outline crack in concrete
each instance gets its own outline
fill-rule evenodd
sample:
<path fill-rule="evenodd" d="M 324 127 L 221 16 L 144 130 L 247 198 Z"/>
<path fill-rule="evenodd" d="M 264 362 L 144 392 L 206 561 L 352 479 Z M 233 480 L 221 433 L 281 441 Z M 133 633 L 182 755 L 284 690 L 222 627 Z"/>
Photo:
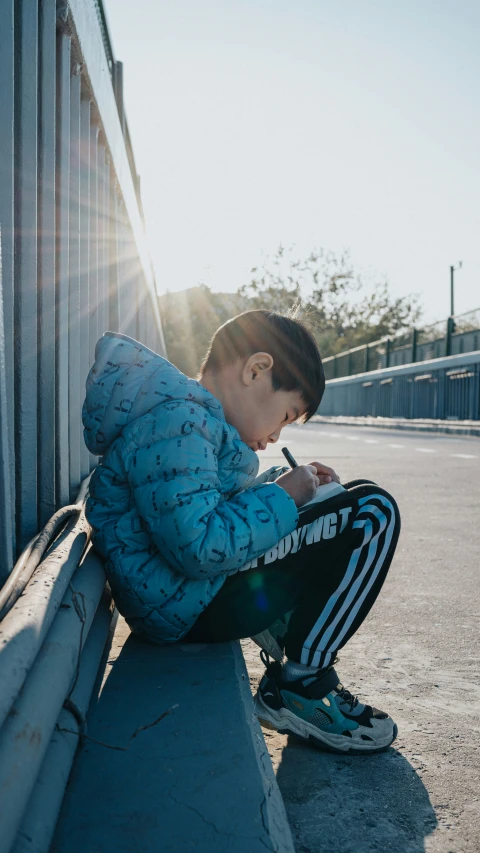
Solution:
<path fill-rule="evenodd" d="M 166 793 L 176 804 L 182 806 L 195 813 L 201 819 L 203 823 L 212 828 L 216 834 L 221 835 L 228 837 L 233 837 L 231 833 L 225 833 L 218 829 L 216 825 L 210 821 L 208 821 L 202 813 L 196 808 L 191 804 L 178 799 L 173 795 L 172 788 Z"/>
<path fill-rule="evenodd" d="M 271 853 L 276 853 L 273 847 L 267 846 L 264 840 L 260 837 L 255 838 L 250 835 L 246 835 L 237 833 L 226 832 L 218 828 L 214 822 L 208 820 L 201 811 L 191 804 L 181 799 L 178 799 L 173 793 L 173 789 L 169 789 L 167 794 L 173 801 L 176 804 L 184 807 L 196 814 L 202 821 L 206 825 L 210 827 L 217 835 L 229 838 L 238 838 L 253 842 L 257 840 Z M 268 837 L 268 831 L 262 819 L 262 824 Z"/>

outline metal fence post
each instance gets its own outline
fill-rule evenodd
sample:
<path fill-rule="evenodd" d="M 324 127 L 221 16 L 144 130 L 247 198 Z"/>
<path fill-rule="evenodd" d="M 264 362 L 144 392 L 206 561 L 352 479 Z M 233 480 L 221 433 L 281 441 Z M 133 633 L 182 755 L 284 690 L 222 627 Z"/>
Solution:
<path fill-rule="evenodd" d="M 97 260 L 98 270 L 97 274 L 98 298 L 97 329 L 99 338 L 103 335 L 108 324 L 106 316 L 106 311 L 105 260 L 104 255 L 106 218 L 105 217 L 105 172 L 106 168 L 105 149 L 103 144 L 99 144 L 97 150 L 97 166 L 98 174 L 97 197 L 98 210 L 97 221 Z"/>
<path fill-rule="evenodd" d="M 475 376 L 474 391 L 472 403 L 472 412 L 471 417 L 475 420 L 480 420 L 480 368 L 477 364 L 475 371 Z"/>
<path fill-rule="evenodd" d="M 89 257 L 90 261 L 89 280 L 89 314 L 90 322 L 89 337 L 90 363 L 93 364 L 94 358 L 95 346 L 99 337 L 99 266 L 98 223 L 99 218 L 98 205 L 98 141 L 99 131 L 97 126 L 93 123 L 90 132 L 90 210 Z"/>
<path fill-rule="evenodd" d="M 118 192 L 115 181 L 111 179 L 110 186 L 110 209 L 109 234 L 108 243 L 110 255 L 109 256 L 109 329 L 113 331 L 119 331 L 119 302 L 120 282 L 119 259 L 119 209 Z"/>
<path fill-rule="evenodd" d="M 5 518 L 5 524 L 10 530 L 10 537 L 13 553 L 16 552 L 15 507 L 16 499 L 15 464 L 14 391 L 14 202 L 14 0 L 3 0 L 2 7 L 0 31 L 0 159 L 0 222 L 2 230 L 2 263 L 0 296 L 3 306 L 4 339 L 0 345 L 4 345 L 6 410 L 2 417 L 7 421 L 7 431 L 8 453 L 0 473 L 7 486 L 10 497 L 10 504 L 5 504 L 5 515 L 10 511 L 10 518 Z M 5 563 L 0 570 L 11 571 L 10 550 L 3 554 Z"/>
<path fill-rule="evenodd" d="M 417 347 L 418 335 L 418 331 L 415 327 L 412 331 L 412 344 L 411 361 L 416 363 L 417 359 Z"/>
<path fill-rule="evenodd" d="M 16 81 L 15 152 L 16 159 L 15 180 L 15 420 L 17 495 L 16 505 L 18 545 L 23 548 L 38 530 L 37 505 L 37 354 L 38 350 L 37 335 L 38 312 L 37 299 L 37 225 L 38 111 L 38 5 L 25 0 L 15 3 L 17 24 L 15 68 Z"/>
<path fill-rule="evenodd" d="M 0 513 L 0 586 L 5 581 L 13 564 L 13 547 L 11 525 L 12 510 L 11 506 L 10 485 L 8 474 L 9 462 L 6 376 L 5 353 L 5 343 L 3 313 L 2 263 L 1 244 L 1 230 L 0 233 L 0 505 L 3 509 Z"/>
<path fill-rule="evenodd" d="M 68 35 L 59 32 L 57 46 L 57 217 L 56 310 L 56 474 L 57 500 L 62 504 L 68 504 L 70 500 L 69 467 L 69 309 L 69 216 L 70 162 L 70 88 L 71 42 Z"/>
<path fill-rule="evenodd" d="M 98 205 L 98 163 L 99 131 L 98 126 L 92 124 L 90 128 L 90 140 L 89 161 L 90 165 L 89 188 L 89 203 L 90 207 L 89 230 L 89 359 L 91 366 L 95 359 L 95 348 L 99 335 L 99 252 L 98 229 L 99 214 Z M 90 453 L 90 470 L 95 469 L 98 460 L 96 456 Z"/>
<path fill-rule="evenodd" d="M 123 83 L 123 63 L 119 61 L 116 61 L 113 69 L 113 86 L 122 132 L 125 137 L 125 117 L 124 106 Z"/>
<path fill-rule="evenodd" d="M 391 339 L 387 338 L 385 342 L 385 367 L 389 368 L 390 364 L 390 359 L 391 343 Z"/>
<path fill-rule="evenodd" d="M 366 345 L 365 346 L 365 361 L 364 368 L 365 372 L 369 372 L 369 348 L 368 344 Z"/>
<path fill-rule="evenodd" d="M 38 438 L 38 479 L 39 525 L 43 526 L 55 511 L 56 505 L 55 482 L 55 352 L 55 234 L 56 230 L 55 155 L 56 119 L 56 0 L 43 0 L 40 4 L 39 35 L 39 111 L 38 236 L 38 392 L 39 423 Z"/>
<path fill-rule="evenodd" d="M 103 321 L 103 331 L 110 330 L 109 301 L 110 259 L 110 206 L 111 200 L 110 189 L 111 173 L 108 152 L 106 152 L 105 157 L 103 183 L 103 217 L 104 221 L 103 228 L 103 258 L 102 262 L 103 270 L 103 309 L 102 313 Z"/>
<path fill-rule="evenodd" d="M 69 196 L 69 371 L 69 466 L 70 501 L 78 491 L 81 480 L 80 448 L 81 434 L 81 405 L 80 342 L 80 315 L 81 311 L 80 292 L 80 221 L 81 129 L 81 87 L 80 68 L 75 63 L 70 80 L 70 173 Z"/>
<path fill-rule="evenodd" d="M 91 108 L 90 101 L 82 98 L 80 106 L 80 132 L 81 136 L 80 161 L 80 322 L 80 362 L 82 405 L 85 391 L 85 383 L 90 367 L 90 341 L 89 337 L 90 325 L 89 314 L 90 310 L 89 291 L 90 267 L 90 118 Z M 81 478 L 84 479 L 90 471 L 90 454 L 83 440 L 83 428 L 80 422 L 80 428 L 82 432 L 80 457 L 81 465 Z"/>
<path fill-rule="evenodd" d="M 445 344 L 445 355 L 450 357 L 452 346 L 452 336 L 454 329 L 454 318 L 450 316 L 447 320 L 447 324 Z"/>
<path fill-rule="evenodd" d="M 439 371 L 438 379 L 437 402 L 436 418 L 445 419 L 447 415 L 446 407 L 447 397 L 447 384 L 449 380 L 445 370 Z"/>

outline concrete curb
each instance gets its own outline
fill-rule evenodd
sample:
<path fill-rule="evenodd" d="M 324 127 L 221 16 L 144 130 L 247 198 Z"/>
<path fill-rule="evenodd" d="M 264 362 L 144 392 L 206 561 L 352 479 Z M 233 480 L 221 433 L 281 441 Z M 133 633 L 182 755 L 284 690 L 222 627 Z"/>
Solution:
<path fill-rule="evenodd" d="M 310 420 L 313 422 L 334 425 L 364 426 L 377 428 L 424 432 L 442 433 L 454 435 L 464 435 L 480 437 L 480 423 L 473 421 L 458 421 L 454 422 L 430 419 L 416 420 L 375 417 L 331 416 L 316 415 Z"/>
<path fill-rule="evenodd" d="M 264 798 L 260 806 L 263 825 L 266 831 L 273 850 L 279 853 L 295 853 L 290 829 L 282 797 L 276 779 L 271 760 L 259 722 L 254 710 L 253 702 L 248 673 L 240 643 L 236 642 L 231 644 L 234 652 L 236 673 L 246 725 L 246 732 L 247 742 L 252 742 L 258 765 L 259 788 L 264 791 Z"/>
<path fill-rule="evenodd" d="M 135 639 L 122 619 L 118 621 L 102 683 L 97 685 L 87 718 L 89 735 L 104 744 L 118 745 L 113 750 L 87 740 L 77 753 L 50 853 L 83 853 L 86 849 L 102 853 L 118 850 L 124 853 L 182 853 L 193 849 L 202 853 L 294 853 L 292 838 L 271 762 L 254 710 L 245 664 L 239 643 L 151 645 Z"/>

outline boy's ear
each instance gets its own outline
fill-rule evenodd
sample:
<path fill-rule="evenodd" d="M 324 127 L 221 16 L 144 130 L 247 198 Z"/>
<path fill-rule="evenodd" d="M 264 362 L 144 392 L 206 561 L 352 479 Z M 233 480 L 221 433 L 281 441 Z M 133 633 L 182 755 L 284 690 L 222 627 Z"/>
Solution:
<path fill-rule="evenodd" d="M 257 352 L 250 356 L 245 363 L 242 372 L 242 379 L 245 385 L 251 385 L 259 375 L 266 376 L 271 372 L 274 362 L 273 358 L 269 353 L 263 352 Z"/>

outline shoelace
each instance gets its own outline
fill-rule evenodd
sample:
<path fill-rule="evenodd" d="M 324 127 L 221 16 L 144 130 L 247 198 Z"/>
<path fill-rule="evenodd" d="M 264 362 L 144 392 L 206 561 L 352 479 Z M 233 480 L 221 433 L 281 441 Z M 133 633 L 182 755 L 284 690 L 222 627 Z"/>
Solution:
<path fill-rule="evenodd" d="M 342 685 L 338 685 L 336 689 L 337 694 L 341 697 L 343 701 L 349 705 L 350 711 L 358 705 L 358 698 L 356 697 Z"/>

